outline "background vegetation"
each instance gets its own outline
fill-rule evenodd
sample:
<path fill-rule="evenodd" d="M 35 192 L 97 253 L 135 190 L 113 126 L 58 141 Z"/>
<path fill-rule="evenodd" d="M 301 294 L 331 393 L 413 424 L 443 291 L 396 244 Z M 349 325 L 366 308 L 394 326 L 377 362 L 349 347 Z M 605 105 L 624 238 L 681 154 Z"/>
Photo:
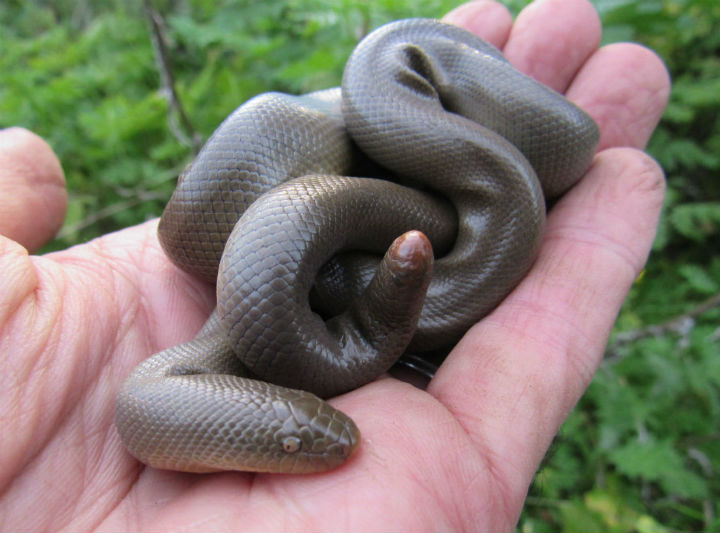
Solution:
<path fill-rule="evenodd" d="M 663 57 L 675 81 L 670 104 L 648 150 L 666 169 L 669 195 L 652 257 L 621 312 L 602 367 L 575 411 L 571 414 L 538 473 L 519 530 L 612 531 L 720 530 L 720 238 L 720 97 L 720 4 L 715 0 L 595 0 L 605 25 L 605 42 L 632 40 L 649 45 Z M 408 16 L 441 16 L 460 0 L 279 0 L 271 2 L 196 0 L 154 0 L 155 19 L 167 46 L 167 62 L 175 78 L 176 100 L 163 82 L 147 14 L 140 1 L 110 0 L 4 0 L 0 7 L 0 126 L 22 125 L 47 138 L 63 162 L 71 198 L 66 224 L 58 237 L 45 251 L 63 248 L 160 214 L 178 173 L 219 122 L 241 102 L 268 89 L 299 92 L 336 85 L 348 53 L 363 34 L 383 22 Z M 515 12 L 526 2 L 507 1 Z"/>

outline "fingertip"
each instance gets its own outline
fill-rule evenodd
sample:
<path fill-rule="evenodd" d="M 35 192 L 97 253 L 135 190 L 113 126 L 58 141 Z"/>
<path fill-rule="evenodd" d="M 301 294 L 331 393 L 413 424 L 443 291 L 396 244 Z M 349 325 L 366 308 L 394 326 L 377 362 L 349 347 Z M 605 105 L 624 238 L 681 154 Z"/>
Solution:
<path fill-rule="evenodd" d="M 67 206 L 67 196 L 64 173 L 57 157 L 47 142 L 37 135 L 23 128 L 14 127 L 0 130 L 0 233 L 18 242 L 31 251 L 36 250 L 53 237 L 62 224 Z"/>
<path fill-rule="evenodd" d="M 3 158 L 3 175 L 10 171 L 24 174 L 37 182 L 46 182 L 55 186 L 65 186 L 65 177 L 59 160 L 51 147 L 44 139 L 33 132 L 21 127 L 12 127 L 0 130 L 0 152 Z M 16 161 L 10 160 L 10 157 L 15 157 Z"/>
<path fill-rule="evenodd" d="M 588 112 L 600 126 L 601 136 L 598 150 L 616 146 L 627 146 L 643 149 L 658 123 L 667 104 L 670 92 L 671 80 L 666 66 L 660 57 L 647 47 L 634 43 L 614 43 L 601 48 L 592 55 L 577 74 L 566 96 Z M 605 79 L 604 83 L 597 82 Z"/>
<path fill-rule="evenodd" d="M 540 82 L 560 92 L 564 92 L 581 66 L 598 47 L 602 33 L 602 25 L 599 16 L 590 0 L 536 0 L 521 11 L 514 24 L 503 53 L 516 68 Z"/>
<path fill-rule="evenodd" d="M 513 22 L 511 13 L 505 6 L 497 2 L 489 0 L 473 0 L 455 8 L 443 17 L 442 21 L 462 27 L 499 48 L 503 47 L 508 37 Z"/>
<path fill-rule="evenodd" d="M 663 169 L 655 159 L 640 149 L 629 147 L 617 147 L 603 150 L 597 153 L 592 166 L 576 191 L 572 190 L 566 199 L 561 200 L 557 205 L 558 213 L 550 212 L 548 233 L 564 227 L 569 218 L 577 225 L 595 229 L 607 244 L 613 243 L 624 244 L 625 254 L 617 250 L 617 255 L 626 257 L 632 271 L 626 280 L 627 285 L 632 283 L 644 266 L 653 241 L 665 194 L 666 183 Z"/>

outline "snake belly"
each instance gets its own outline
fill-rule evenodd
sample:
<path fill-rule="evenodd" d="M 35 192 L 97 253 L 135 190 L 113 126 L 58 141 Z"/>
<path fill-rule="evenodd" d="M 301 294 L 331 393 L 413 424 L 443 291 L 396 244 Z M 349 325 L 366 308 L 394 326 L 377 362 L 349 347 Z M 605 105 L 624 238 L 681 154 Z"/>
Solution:
<path fill-rule="evenodd" d="M 235 470 L 274 472 L 317 472 L 341 465 L 359 445 L 359 431 L 351 419 L 322 400 L 358 387 L 380 376 L 408 349 L 420 352 L 453 345 L 476 322 L 495 308 L 526 274 L 534 261 L 544 226 L 546 199 L 557 197 L 579 180 L 591 163 L 599 136 L 594 120 L 563 97 L 512 68 L 498 50 L 463 29 L 428 19 L 408 19 L 383 26 L 364 38 L 348 59 L 341 87 L 299 97 L 270 92 L 246 102 L 222 123 L 181 177 L 159 224 L 160 243 L 177 266 L 217 285 L 217 308 L 194 340 L 154 355 L 136 368 L 121 387 L 116 406 L 116 423 L 123 442 L 133 455 L 150 466 L 192 472 Z"/>

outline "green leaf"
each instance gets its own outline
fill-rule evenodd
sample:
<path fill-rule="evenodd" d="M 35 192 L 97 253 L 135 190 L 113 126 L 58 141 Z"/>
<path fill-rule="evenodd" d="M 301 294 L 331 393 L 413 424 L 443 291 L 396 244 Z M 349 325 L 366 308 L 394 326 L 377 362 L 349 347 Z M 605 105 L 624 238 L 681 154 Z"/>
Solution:
<path fill-rule="evenodd" d="M 720 78 L 698 79 L 694 76 L 690 78 L 689 76 L 679 80 L 675 80 L 673 87 L 673 99 L 679 100 L 695 109 L 699 109 L 716 106 L 718 94 L 720 94 Z"/>
<path fill-rule="evenodd" d="M 596 489 L 586 494 L 584 500 L 587 508 L 600 514 L 603 518 L 608 530 L 622 532 L 646 531 L 650 533 L 665 533 L 669 530 L 656 521 L 653 517 L 639 512 L 626 502 L 626 494 L 613 489 Z"/>
<path fill-rule="evenodd" d="M 697 167 L 713 169 L 718 167 L 720 160 L 717 154 L 705 148 L 696 141 L 689 139 L 675 139 L 668 142 L 664 147 L 664 152 L 661 159 L 664 165 L 669 170 L 674 170 L 680 167 L 696 168 Z"/>
<path fill-rule="evenodd" d="M 669 439 L 657 441 L 651 439 L 645 442 L 632 442 L 612 451 L 610 457 L 618 471 L 632 478 L 640 478 L 646 481 L 658 481 L 668 493 L 684 497 L 707 497 L 707 481 L 696 474 L 686 469 L 683 460 L 673 447 Z"/>
<path fill-rule="evenodd" d="M 720 291 L 720 280 L 714 279 L 706 269 L 700 266 L 692 264 L 686 264 L 679 267 L 679 272 L 688 282 L 693 289 L 699 293 L 710 295 Z"/>
<path fill-rule="evenodd" d="M 720 233 L 720 202 L 707 202 L 701 203 L 687 204 L 676 206 L 669 215 L 669 221 L 678 232 L 687 237 L 697 242 L 704 242 L 712 236 Z"/>
<path fill-rule="evenodd" d="M 559 509 L 560 513 L 562 530 L 569 533 L 576 532 L 598 532 L 607 530 L 601 514 L 588 508 L 584 502 L 572 500 L 559 503 Z"/>

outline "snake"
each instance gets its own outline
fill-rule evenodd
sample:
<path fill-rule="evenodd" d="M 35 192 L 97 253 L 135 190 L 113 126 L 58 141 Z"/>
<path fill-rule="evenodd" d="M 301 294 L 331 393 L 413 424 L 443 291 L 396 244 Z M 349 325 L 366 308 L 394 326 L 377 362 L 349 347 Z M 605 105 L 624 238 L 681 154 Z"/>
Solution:
<path fill-rule="evenodd" d="M 555 91 L 516 70 L 493 45 L 458 27 L 431 19 L 406 19 L 382 26 L 364 37 L 348 58 L 340 87 L 297 96 L 273 91 L 248 100 L 226 118 L 182 174 L 158 224 L 158 236 L 164 252 L 180 269 L 216 285 L 217 306 L 194 339 L 157 353 L 138 365 L 119 387 L 114 417 L 120 438 L 130 454 L 150 467 L 189 472 L 241 471 L 283 473 L 316 473 L 342 466 L 360 445 L 360 430 L 351 418 L 325 401 L 383 376 L 404 352 L 423 353 L 454 345 L 471 326 L 496 308 L 527 274 L 537 256 L 549 203 L 570 189 L 590 167 L 599 139 L 598 127 L 589 115 Z"/>

